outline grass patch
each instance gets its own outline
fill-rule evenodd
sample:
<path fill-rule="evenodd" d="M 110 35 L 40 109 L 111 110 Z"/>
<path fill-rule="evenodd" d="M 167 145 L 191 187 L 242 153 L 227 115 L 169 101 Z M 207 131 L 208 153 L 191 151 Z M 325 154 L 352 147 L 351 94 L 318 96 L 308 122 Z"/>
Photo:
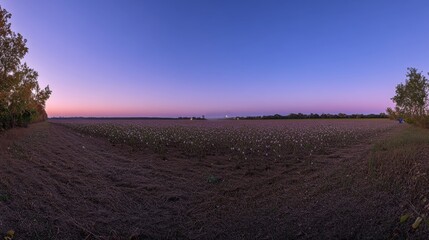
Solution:
<path fill-rule="evenodd" d="M 429 145 L 429 130 L 416 127 L 412 126 L 408 126 L 397 134 L 382 142 L 375 144 L 372 150 L 372 152 L 397 150 L 399 147 L 401 151 L 407 151 L 413 149 L 417 146 L 421 147 Z"/>
<path fill-rule="evenodd" d="M 393 191 L 405 191 L 413 195 L 422 191 L 424 183 L 428 182 L 427 174 L 429 173 L 429 162 L 427 158 L 429 155 L 429 130 L 412 126 L 408 126 L 401 131 L 387 139 L 374 145 L 370 154 L 368 166 L 370 176 L 379 183 Z"/>
<path fill-rule="evenodd" d="M 372 147 L 369 162 L 369 170 L 371 174 L 380 177 L 384 176 L 387 177 L 402 177 L 420 173 L 427 164 L 426 158 L 429 151 L 429 130 L 411 126 L 407 126 L 406 128 L 382 142 L 377 143 Z"/>
<path fill-rule="evenodd" d="M 398 219 L 396 231 L 405 239 L 409 238 L 411 232 L 417 232 L 416 239 L 421 239 L 417 236 L 425 236 L 429 232 L 429 201 L 429 197 L 427 187 L 429 183 L 428 177 L 429 173 L 429 130 L 412 126 L 408 126 L 381 142 L 374 145 L 371 151 L 368 164 L 369 168 L 369 174 L 374 184 L 379 187 L 381 191 L 388 191 L 392 193 L 398 204 L 399 212 L 402 212 Z M 424 220 L 427 224 L 420 224 Z"/>

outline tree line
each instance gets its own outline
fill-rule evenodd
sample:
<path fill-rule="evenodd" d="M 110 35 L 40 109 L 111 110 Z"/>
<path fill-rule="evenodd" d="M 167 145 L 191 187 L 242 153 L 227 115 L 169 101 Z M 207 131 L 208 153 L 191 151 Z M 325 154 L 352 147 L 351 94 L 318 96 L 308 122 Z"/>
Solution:
<path fill-rule="evenodd" d="M 27 40 L 22 35 L 11 30 L 11 24 L 8 22 L 11 17 L 10 13 L 0 6 L 0 129 L 8 129 L 17 126 L 26 126 L 32 122 L 47 120 L 47 115 L 45 109 L 46 102 L 51 95 L 51 91 L 48 86 L 43 89 L 41 89 L 37 81 L 38 73 L 22 61 L 25 56 L 28 52 L 26 45 Z"/>
<path fill-rule="evenodd" d="M 388 107 L 386 111 L 391 119 L 402 119 L 409 123 L 415 124 L 424 127 L 429 127 L 429 111 L 428 107 L 429 85 L 428 79 L 424 75 L 423 73 L 419 71 L 415 68 L 408 68 L 407 71 L 405 83 L 401 83 L 396 86 L 396 95 L 390 99 L 396 104 L 394 109 Z"/>
<path fill-rule="evenodd" d="M 373 114 L 344 114 L 346 113 L 331 114 L 321 113 L 323 114 L 312 113 L 308 114 L 298 113 L 290 113 L 292 114 L 284 115 L 277 114 L 271 115 L 259 116 L 255 116 L 237 117 L 237 118 L 245 120 L 269 119 L 349 119 L 370 118 L 387 118 L 387 115 L 385 113 Z"/>

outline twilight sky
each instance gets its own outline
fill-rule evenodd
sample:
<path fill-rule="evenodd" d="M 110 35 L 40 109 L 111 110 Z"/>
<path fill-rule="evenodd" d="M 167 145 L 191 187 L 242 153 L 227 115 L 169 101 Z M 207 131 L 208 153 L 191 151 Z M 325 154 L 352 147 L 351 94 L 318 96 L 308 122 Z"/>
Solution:
<path fill-rule="evenodd" d="M 24 60 L 39 73 L 40 86 L 49 84 L 53 93 L 47 105 L 48 116 L 200 116 L 249 115 L 301 113 L 378 113 L 393 105 L 390 100 L 398 83 L 404 81 L 407 67 L 415 67 L 426 73 L 429 69 L 429 1 L 425 0 L 330 0 L 326 1 L 312 0 L 279 1 L 259 0 L 140 0 L 5 0 L 0 4 L 12 14 L 12 29 L 27 38 L 30 52 Z"/>

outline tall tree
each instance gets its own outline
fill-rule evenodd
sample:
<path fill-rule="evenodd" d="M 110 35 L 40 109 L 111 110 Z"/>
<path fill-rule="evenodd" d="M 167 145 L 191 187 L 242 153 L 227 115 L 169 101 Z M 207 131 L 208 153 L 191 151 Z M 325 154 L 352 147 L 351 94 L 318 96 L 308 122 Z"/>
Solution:
<path fill-rule="evenodd" d="M 26 45 L 26 41 L 21 34 L 11 31 L 11 24 L 8 22 L 12 15 L 0 6 L 0 128 L 9 128 L 16 125 L 21 126 L 26 126 L 29 122 L 42 120 L 46 119 L 45 104 L 51 93 L 49 86 L 41 90 L 37 81 L 38 73 L 21 61 L 28 52 Z"/>
<path fill-rule="evenodd" d="M 396 86 L 396 95 L 392 99 L 393 102 L 396 103 L 395 111 L 397 116 L 401 116 L 411 120 L 418 120 L 425 116 L 427 112 L 428 100 L 429 83 L 427 78 L 420 72 L 415 68 L 408 68 L 407 77 L 405 84 L 401 83 Z M 393 109 L 388 109 L 392 115 Z"/>

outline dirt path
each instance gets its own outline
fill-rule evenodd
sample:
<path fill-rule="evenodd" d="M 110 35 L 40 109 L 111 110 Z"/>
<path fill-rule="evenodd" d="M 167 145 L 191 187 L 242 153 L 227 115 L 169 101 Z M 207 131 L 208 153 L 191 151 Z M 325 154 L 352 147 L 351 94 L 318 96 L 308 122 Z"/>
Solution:
<path fill-rule="evenodd" d="M 140 239 L 269 239 L 386 238 L 391 234 L 399 215 L 397 204 L 391 196 L 377 190 L 365 179 L 367 166 L 364 159 L 371 146 L 370 142 L 337 151 L 329 156 L 318 156 L 302 161 L 275 163 L 251 162 L 238 164 L 222 158 L 187 159 L 170 156 L 164 160 L 157 156 L 123 146 L 113 146 L 106 140 L 88 137 L 51 122 L 31 125 L 29 129 L 15 129 L 0 135 L 0 196 L 4 196 L 0 204 L 0 234 L 10 229 L 16 230 L 16 239 L 103 239 L 107 238 Z M 207 181 L 210 176 L 220 177 L 223 181 L 214 184 Z"/>

